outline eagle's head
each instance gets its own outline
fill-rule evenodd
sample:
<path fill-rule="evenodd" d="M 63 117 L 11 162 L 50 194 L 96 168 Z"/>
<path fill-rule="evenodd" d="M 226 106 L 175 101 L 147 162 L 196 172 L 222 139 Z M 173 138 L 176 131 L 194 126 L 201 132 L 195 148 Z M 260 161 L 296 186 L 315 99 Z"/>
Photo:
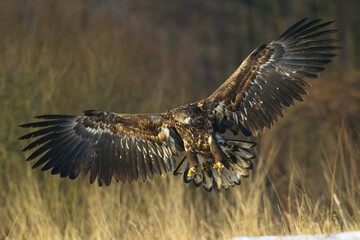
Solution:
<path fill-rule="evenodd" d="M 175 121 L 177 124 L 181 125 L 192 126 L 202 115 L 202 111 L 198 105 L 196 104 L 189 104 L 191 105 L 184 106 L 174 109 L 172 113 L 172 117 Z"/>

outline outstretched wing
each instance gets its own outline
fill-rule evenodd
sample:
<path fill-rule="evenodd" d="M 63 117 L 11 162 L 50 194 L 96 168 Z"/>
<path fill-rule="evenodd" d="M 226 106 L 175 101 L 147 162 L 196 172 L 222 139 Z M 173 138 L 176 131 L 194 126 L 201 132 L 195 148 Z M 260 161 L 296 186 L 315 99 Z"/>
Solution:
<path fill-rule="evenodd" d="M 338 48 L 338 40 L 331 39 L 328 35 L 338 30 L 324 30 L 324 28 L 333 22 L 320 23 L 320 18 L 309 22 L 305 19 L 297 23 L 286 31 L 277 39 L 271 42 L 267 45 L 263 44 L 251 53 L 234 73 L 211 96 L 204 100 L 204 106 L 206 106 L 208 111 L 214 114 L 214 125 L 220 133 L 228 129 L 232 130 L 234 134 L 237 134 L 239 129 L 246 135 L 255 135 L 266 127 L 271 128 L 274 123 L 277 122 L 279 116 L 283 117 L 283 108 L 294 104 L 294 99 L 303 101 L 302 96 L 307 94 L 306 89 L 309 85 L 305 78 L 317 78 L 319 73 L 325 69 L 325 65 L 331 62 L 331 58 L 337 55 L 330 52 Z"/>
<path fill-rule="evenodd" d="M 173 170 L 176 164 L 175 157 L 183 148 L 182 140 L 176 131 L 171 125 L 168 114 L 119 114 L 102 111 L 84 111 L 85 116 L 54 115 L 45 115 L 36 117 L 46 120 L 22 125 L 20 127 L 40 127 L 41 129 L 19 138 L 20 140 L 39 137 L 22 150 L 27 151 L 39 146 L 26 160 L 31 160 L 40 156 L 39 160 L 34 164 L 33 169 L 45 163 L 41 170 L 45 171 L 52 168 L 51 174 L 58 174 L 62 177 L 68 177 L 74 179 L 81 173 L 84 178 L 90 170 L 90 183 L 94 182 L 97 176 L 100 187 L 104 183 L 109 186 L 113 175 L 116 181 L 131 182 L 139 179 L 143 181 L 152 180 L 154 174 L 163 175 Z"/>

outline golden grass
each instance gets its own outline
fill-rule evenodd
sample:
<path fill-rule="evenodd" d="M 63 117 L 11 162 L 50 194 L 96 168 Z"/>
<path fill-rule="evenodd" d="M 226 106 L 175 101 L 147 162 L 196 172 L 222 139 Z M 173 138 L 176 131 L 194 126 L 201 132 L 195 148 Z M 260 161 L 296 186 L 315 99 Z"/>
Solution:
<path fill-rule="evenodd" d="M 114 184 L 109 187 L 99 188 L 83 180 L 72 181 L 31 170 L 23 161 L 26 156 L 13 153 L 5 160 L 1 161 L 2 190 L 0 194 L 2 215 L 0 216 L 1 234 L 8 239 L 92 239 L 192 239 L 224 239 L 244 235 L 283 234 L 305 234 L 339 232 L 345 230 L 359 230 L 360 216 L 359 201 L 359 146 L 349 141 L 347 132 L 343 128 L 339 133 L 336 154 L 330 156 L 330 151 L 324 147 L 322 156 L 315 165 L 321 165 L 322 171 L 316 176 L 311 176 L 297 164 L 301 160 L 294 157 L 290 161 L 291 170 L 282 177 L 288 180 L 286 201 L 280 199 L 279 186 L 269 173 L 272 164 L 278 157 L 279 146 L 275 142 L 271 143 L 271 149 L 262 151 L 255 163 L 256 168 L 249 179 L 244 180 L 242 185 L 221 193 L 207 193 L 200 188 L 183 183 L 181 177 L 169 176 L 163 179 L 159 177 L 153 182 L 129 184 Z M 321 185 L 322 194 L 311 191 L 314 184 Z M 342 205 L 337 205 L 332 197 L 335 193 Z M 341 217 L 340 210 L 344 213 Z"/>
<path fill-rule="evenodd" d="M 30 121 L 33 116 L 48 113 L 76 114 L 90 108 L 121 112 L 154 112 L 161 111 L 207 96 L 212 90 L 206 79 L 196 79 L 204 66 L 195 53 L 183 48 L 189 44 L 188 39 L 181 39 L 178 48 L 165 48 L 158 36 L 131 16 L 112 13 L 100 6 L 94 8 L 79 0 L 73 4 L 50 1 L 36 1 L 36 5 L 26 1 L 9 1 L 0 8 L 0 137 L 0 239 L 204 239 L 223 239 L 244 235 L 325 233 L 360 229 L 360 156 L 358 116 L 359 112 L 358 75 L 349 76 L 339 84 L 340 76 L 332 75 L 331 70 L 315 83 L 312 95 L 305 104 L 299 104 L 272 130 L 259 137 L 258 158 L 254 161 L 255 169 L 242 185 L 221 193 L 207 193 L 202 189 L 183 183 L 182 178 L 170 175 L 165 178 L 157 177 L 153 182 L 129 184 L 114 184 L 109 187 L 100 188 L 80 179 L 73 181 L 31 169 L 30 164 L 24 161 L 27 155 L 20 151 L 25 144 L 15 140 L 25 132 L 16 125 Z M 350 96 L 338 98 L 339 94 L 346 90 Z M 334 86 L 324 84 L 329 78 Z M 334 199 L 335 194 L 340 204 Z"/>

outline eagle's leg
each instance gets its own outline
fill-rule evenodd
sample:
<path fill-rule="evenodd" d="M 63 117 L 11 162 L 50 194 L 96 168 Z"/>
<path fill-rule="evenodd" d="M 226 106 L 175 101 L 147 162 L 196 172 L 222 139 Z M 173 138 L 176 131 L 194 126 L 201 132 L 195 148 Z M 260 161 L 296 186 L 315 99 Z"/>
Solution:
<path fill-rule="evenodd" d="M 212 135 L 209 139 L 209 143 L 211 152 L 215 159 L 215 163 L 213 167 L 216 169 L 218 169 L 219 173 L 224 167 L 224 164 L 223 164 L 227 158 L 225 154 L 222 150 L 215 137 L 213 136 Z"/>
<path fill-rule="evenodd" d="M 186 152 L 186 156 L 188 160 L 191 167 L 188 172 L 188 177 L 191 177 L 193 173 L 196 173 L 196 170 L 199 166 L 199 162 L 196 154 L 192 152 L 189 150 L 187 151 Z"/>

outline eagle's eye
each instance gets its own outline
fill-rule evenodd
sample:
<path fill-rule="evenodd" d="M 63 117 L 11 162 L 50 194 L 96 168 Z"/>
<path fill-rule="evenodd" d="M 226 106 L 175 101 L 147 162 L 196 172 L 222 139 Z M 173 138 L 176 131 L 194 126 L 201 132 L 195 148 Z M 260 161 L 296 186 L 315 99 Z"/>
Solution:
<path fill-rule="evenodd" d="M 193 122 L 193 120 L 191 116 L 190 116 L 184 119 L 184 121 L 185 123 L 191 126 Z"/>

